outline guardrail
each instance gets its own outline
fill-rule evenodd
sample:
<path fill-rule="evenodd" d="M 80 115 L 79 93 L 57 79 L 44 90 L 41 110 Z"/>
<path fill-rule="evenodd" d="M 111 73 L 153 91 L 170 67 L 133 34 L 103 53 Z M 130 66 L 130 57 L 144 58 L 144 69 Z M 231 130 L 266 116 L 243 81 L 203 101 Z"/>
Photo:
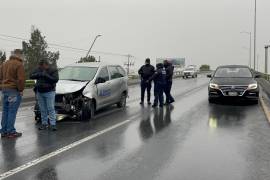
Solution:
<path fill-rule="evenodd" d="M 257 74 L 259 74 L 261 78 L 262 78 L 270 82 L 270 74 L 267 74 L 260 72 L 255 71 L 254 73 Z"/>
<path fill-rule="evenodd" d="M 268 74 L 260 73 L 262 78 L 263 78 L 268 81 L 270 81 L 270 75 Z"/>

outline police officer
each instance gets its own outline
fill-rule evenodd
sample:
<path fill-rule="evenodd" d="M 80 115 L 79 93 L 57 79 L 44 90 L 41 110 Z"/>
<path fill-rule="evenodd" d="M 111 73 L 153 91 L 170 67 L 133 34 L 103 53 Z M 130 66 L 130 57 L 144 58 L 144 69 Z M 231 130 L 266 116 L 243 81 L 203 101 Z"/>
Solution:
<path fill-rule="evenodd" d="M 162 63 L 158 63 L 156 66 L 157 69 L 153 76 L 150 79 L 149 77 L 149 81 L 154 80 L 154 97 L 155 95 L 154 103 L 152 107 L 154 108 L 158 105 L 158 101 L 160 107 L 163 107 L 164 102 L 163 95 L 166 84 L 166 71 L 163 64 Z"/>
<path fill-rule="evenodd" d="M 167 60 L 164 61 L 164 66 L 166 70 L 166 85 L 164 90 L 166 95 L 166 105 L 173 103 L 175 101 L 171 94 L 172 82 L 174 71 L 174 66 Z"/>
<path fill-rule="evenodd" d="M 145 65 L 144 65 L 139 69 L 138 74 L 140 75 L 141 79 L 141 100 L 140 104 L 144 104 L 144 98 L 146 89 L 147 91 L 147 100 L 149 106 L 151 104 L 150 100 L 151 96 L 151 81 L 148 81 L 150 77 L 152 77 L 155 72 L 155 67 L 150 64 L 150 60 L 148 57 L 145 61 Z"/>

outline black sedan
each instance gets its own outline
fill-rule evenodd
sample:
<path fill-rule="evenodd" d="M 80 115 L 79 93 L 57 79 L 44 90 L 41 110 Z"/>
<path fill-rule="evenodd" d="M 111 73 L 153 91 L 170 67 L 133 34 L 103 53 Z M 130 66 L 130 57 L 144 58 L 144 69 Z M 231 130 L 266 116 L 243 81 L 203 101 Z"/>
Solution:
<path fill-rule="evenodd" d="M 236 99 L 240 99 L 249 100 L 255 103 L 258 103 L 259 95 L 259 87 L 256 80 L 254 79 L 258 77 L 258 75 L 253 75 L 253 74 L 249 67 L 245 66 L 237 65 L 231 65 L 229 66 L 221 66 L 217 68 L 213 75 L 208 75 L 209 78 L 211 78 L 209 85 L 208 92 L 209 98 L 209 103 L 212 103 L 220 99 L 229 99 L 233 100 Z"/>

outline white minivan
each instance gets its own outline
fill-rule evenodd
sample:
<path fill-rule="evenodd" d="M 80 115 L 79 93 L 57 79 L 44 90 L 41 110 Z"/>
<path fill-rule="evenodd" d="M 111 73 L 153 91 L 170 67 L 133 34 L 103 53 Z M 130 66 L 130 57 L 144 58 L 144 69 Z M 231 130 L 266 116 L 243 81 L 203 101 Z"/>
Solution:
<path fill-rule="evenodd" d="M 128 78 L 126 73 L 124 69 L 119 65 L 114 65 L 92 62 L 94 63 L 78 63 L 71 65 L 67 66 L 59 71 L 59 80 L 56 86 L 56 90 L 55 107 L 58 117 L 64 117 L 68 116 L 84 121 L 89 120 L 93 117 L 95 112 L 100 109 L 111 105 L 116 104 L 120 108 L 124 108 L 126 105 L 126 99 L 128 95 Z M 36 120 L 40 119 L 40 114 L 37 107 L 35 112 L 36 116 Z"/>

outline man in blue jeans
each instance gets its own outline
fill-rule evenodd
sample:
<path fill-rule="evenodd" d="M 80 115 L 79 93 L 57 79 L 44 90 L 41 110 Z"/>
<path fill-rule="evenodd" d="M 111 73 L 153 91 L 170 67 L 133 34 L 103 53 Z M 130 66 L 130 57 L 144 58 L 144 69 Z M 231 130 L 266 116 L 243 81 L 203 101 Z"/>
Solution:
<path fill-rule="evenodd" d="M 23 64 L 23 58 L 22 51 L 18 49 L 16 49 L 11 55 L 9 60 L 4 63 L 3 64 L 0 69 L 0 81 L 2 92 L 2 108 L 3 108 L 1 124 L 1 137 L 3 138 L 7 137 L 8 138 L 14 138 L 21 137 L 22 133 L 16 131 L 15 126 L 14 128 L 16 117 L 17 112 L 20 105 L 23 93 L 25 80 L 25 74 Z"/>
<path fill-rule="evenodd" d="M 45 60 L 41 60 L 39 63 L 39 67 L 31 74 L 30 78 L 33 79 L 37 79 L 35 89 L 38 103 L 41 114 L 41 118 L 42 122 L 41 127 L 40 125 L 39 130 L 43 130 L 48 129 L 50 122 L 50 127 L 52 131 L 56 131 L 57 130 L 56 123 L 55 100 L 55 90 L 56 84 L 59 80 L 58 73 L 57 69 L 50 66 L 49 62 Z M 49 124 L 48 122 L 49 119 Z"/>

